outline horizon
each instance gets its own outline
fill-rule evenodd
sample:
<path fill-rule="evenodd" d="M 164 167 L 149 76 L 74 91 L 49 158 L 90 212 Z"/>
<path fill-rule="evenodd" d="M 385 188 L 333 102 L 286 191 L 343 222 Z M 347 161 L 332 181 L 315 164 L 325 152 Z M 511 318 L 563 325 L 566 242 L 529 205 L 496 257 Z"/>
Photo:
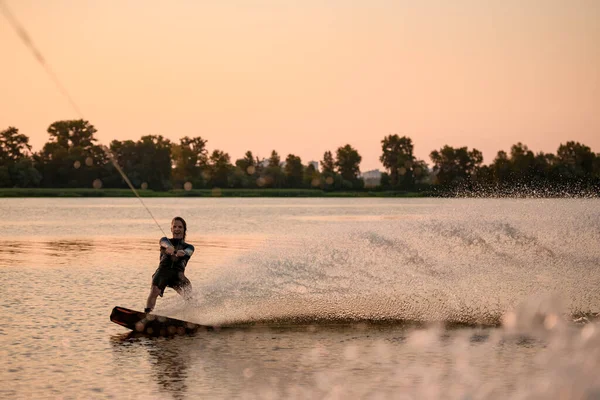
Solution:
<path fill-rule="evenodd" d="M 304 164 L 322 159 L 323 153 L 350 143 L 362 155 L 361 172 L 384 168 L 379 161 L 382 139 L 391 133 L 412 138 L 416 157 L 430 164 L 429 152 L 448 146 L 482 150 L 485 165 L 491 163 L 500 149 L 509 152 L 512 145 L 521 142 L 534 152 L 555 153 L 559 145 L 573 140 L 600 151 L 600 39 L 600 2 L 516 1 L 485 3 L 467 0 L 453 4 L 432 0 L 417 3 L 385 1 L 347 3 L 339 1 L 293 3 L 264 0 L 167 3 L 70 1 L 38 2 L 26 0 L 3 2 L 24 27 L 41 54 L 83 112 L 77 114 L 3 16 L 0 26 L 0 50 L 12 56 L 2 64 L 0 77 L 7 96 L 0 97 L 0 130 L 13 126 L 29 137 L 34 151 L 39 151 L 48 140 L 47 128 L 53 121 L 84 118 L 96 127 L 98 142 L 108 145 L 111 140 L 138 140 L 142 135 L 159 134 L 176 143 L 182 136 L 200 136 L 208 141 L 208 150 L 221 149 L 229 154 L 233 163 L 249 150 L 262 159 L 275 150 L 284 158 L 290 153 L 301 157 Z"/>

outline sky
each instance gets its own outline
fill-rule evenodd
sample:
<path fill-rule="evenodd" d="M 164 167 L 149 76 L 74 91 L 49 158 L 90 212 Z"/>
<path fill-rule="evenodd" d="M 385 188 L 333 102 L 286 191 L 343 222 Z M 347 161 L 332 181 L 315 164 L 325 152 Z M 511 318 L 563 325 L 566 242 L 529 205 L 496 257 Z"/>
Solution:
<path fill-rule="evenodd" d="M 600 0 L 229 0 L 0 0 L 22 25 L 52 71 L 80 109 L 79 114 L 1 13 L 0 20 L 0 130 L 13 126 L 29 137 L 34 151 L 39 151 L 48 140 L 47 127 L 54 121 L 84 117 L 98 129 L 96 136 L 102 145 L 114 140 L 138 140 L 142 135 L 159 134 L 175 142 L 185 136 L 206 138 L 208 150 L 226 150 L 233 162 L 249 150 L 262 159 L 275 150 L 284 158 L 290 153 L 301 157 L 303 162 L 322 160 L 323 153 L 350 143 L 362 155 L 361 171 L 380 169 L 381 140 L 390 133 L 412 138 L 416 157 L 431 165 L 430 152 L 445 146 L 476 148 L 483 152 L 485 165 L 491 163 L 499 150 L 507 151 L 519 141 L 535 152 L 555 152 L 560 144 L 575 140 L 600 153 Z"/>

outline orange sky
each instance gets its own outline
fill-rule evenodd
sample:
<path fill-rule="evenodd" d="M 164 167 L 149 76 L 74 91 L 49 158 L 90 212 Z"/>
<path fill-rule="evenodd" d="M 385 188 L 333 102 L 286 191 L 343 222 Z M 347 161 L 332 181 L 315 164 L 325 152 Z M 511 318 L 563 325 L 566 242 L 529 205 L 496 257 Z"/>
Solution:
<path fill-rule="evenodd" d="M 412 137 L 417 157 L 431 163 L 428 153 L 445 145 L 475 147 L 484 153 L 484 163 L 490 163 L 498 151 L 521 141 L 535 151 L 555 152 L 560 143 L 575 139 L 600 152 L 600 0 L 413 0 L 142 0 L 2 0 L 25 27 L 38 49 L 80 107 L 86 119 L 96 126 L 98 140 L 107 144 L 113 139 L 138 139 L 145 134 L 161 134 L 175 141 L 184 135 L 207 138 L 209 151 L 217 148 L 229 152 L 233 162 L 248 150 L 264 158 L 275 148 L 283 158 L 293 152 L 305 162 L 322 159 L 323 152 L 351 143 L 362 156 L 361 171 L 380 168 L 381 138 L 392 133 Z M 30 137 L 35 152 L 48 140 L 47 125 L 57 120 L 79 117 L 5 19 L 0 14 L 0 130 L 12 125 Z"/>

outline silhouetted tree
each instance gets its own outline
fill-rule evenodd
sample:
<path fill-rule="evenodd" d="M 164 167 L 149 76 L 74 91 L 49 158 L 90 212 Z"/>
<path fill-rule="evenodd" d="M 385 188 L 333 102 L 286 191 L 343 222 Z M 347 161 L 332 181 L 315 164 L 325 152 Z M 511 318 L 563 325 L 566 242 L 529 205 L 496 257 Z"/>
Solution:
<path fill-rule="evenodd" d="M 38 170 L 34 167 L 31 155 L 31 146 L 29 143 L 29 139 L 25 134 L 20 134 L 17 128 L 13 127 L 8 127 L 7 129 L 0 132 L 0 187 L 34 187 L 39 185 L 42 177 Z"/>
<path fill-rule="evenodd" d="M 287 186 L 291 188 L 298 188 L 302 187 L 303 181 L 304 170 L 304 166 L 302 165 L 301 158 L 292 154 L 289 154 L 286 159 L 284 171 L 286 178 Z"/>
<path fill-rule="evenodd" d="M 304 169 L 303 178 L 304 186 L 310 188 L 315 188 L 321 186 L 321 175 L 312 163 Z"/>
<path fill-rule="evenodd" d="M 230 163 L 230 156 L 226 153 L 220 150 L 214 150 L 210 156 L 209 160 L 210 176 L 209 184 L 212 188 L 216 187 L 223 188 L 229 187 L 229 177 L 230 173 L 233 169 L 233 167 Z"/>
<path fill-rule="evenodd" d="M 427 164 L 421 160 L 417 160 L 413 153 L 414 147 L 411 139 L 405 136 L 401 137 L 395 134 L 386 136 L 382 141 L 382 153 L 380 160 L 385 168 L 389 171 L 389 186 L 396 189 L 407 190 L 413 189 L 417 183 L 421 183 L 427 178 L 428 174 Z"/>
<path fill-rule="evenodd" d="M 382 141 L 382 153 L 380 160 L 385 168 L 389 171 L 390 178 L 392 187 L 405 189 L 414 187 L 414 181 L 413 166 L 416 160 L 413 154 L 414 147 L 411 139 L 405 136 L 401 137 L 395 134 L 386 136 Z"/>
<path fill-rule="evenodd" d="M 262 172 L 261 178 L 262 187 L 282 188 L 285 184 L 285 176 L 281 167 L 281 161 L 280 157 L 277 152 L 273 150 L 270 157 L 268 161 L 268 165 Z"/>
<path fill-rule="evenodd" d="M 359 166 L 362 159 L 357 150 L 348 144 L 337 149 L 335 165 L 343 179 L 352 183 L 358 180 L 358 175 L 360 174 L 360 170 Z"/>
<path fill-rule="evenodd" d="M 589 147 L 579 143 L 579 142 L 570 141 L 565 144 L 561 144 L 557 151 L 557 163 L 559 166 L 559 172 L 562 177 L 571 180 L 581 180 L 587 177 L 591 177 L 594 171 L 593 169 L 596 156 Z"/>
<path fill-rule="evenodd" d="M 433 168 L 433 172 L 436 176 L 438 184 L 445 186 L 453 186 L 466 183 L 471 180 L 471 176 L 475 171 L 478 166 L 482 163 L 483 159 L 482 153 L 476 149 L 470 151 L 465 147 L 456 149 L 446 145 L 439 151 L 436 150 L 430 153 L 430 157 L 434 164 Z"/>
<path fill-rule="evenodd" d="M 143 181 L 147 183 L 149 189 L 156 190 L 167 190 L 171 188 L 171 174 L 172 170 L 171 153 L 171 141 L 160 135 L 147 135 L 142 137 L 137 143 L 138 150 L 141 157 L 141 166 L 140 175 Z"/>
<path fill-rule="evenodd" d="M 0 165 L 6 165 L 11 162 L 16 162 L 20 159 L 31 156 L 31 146 L 29 143 L 29 139 L 25 134 L 20 134 L 18 129 L 14 127 L 8 127 L 8 128 L 0 132 Z"/>
<path fill-rule="evenodd" d="M 320 161 L 321 171 L 321 181 L 320 185 L 322 189 L 328 190 L 336 187 L 341 187 L 342 180 L 339 176 L 335 171 L 335 163 L 334 158 L 331 151 L 325 151 L 323 157 L 324 158 Z"/>
<path fill-rule="evenodd" d="M 179 145 L 171 145 L 171 154 L 174 166 L 172 173 L 173 181 L 177 187 L 182 187 L 186 182 L 190 182 L 193 188 L 202 188 L 205 184 L 202 172 L 207 169 L 208 159 L 206 145 L 207 141 L 200 137 L 190 138 L 186 136 L 181 138 Z"/>
<path fill-rule="evenodd" d="M 333 174 L 335 170 L 335 164 L 333 156 L 331 152 L 329 151 L 325 151 L 322 162 L 321 160 L 320 162 L 321 166 L 321 170 L 322 174 L 329 173 Z"/>
<path fill-rule="evenodd" d="M 274 150 L 273 150 L 269 159 L 268 167 L 280 167 L 281 165 L 281 161 L 280 157 L 276 151 Z"/>
<path fill-rule="evenodd" d="M 249 175 L 253 175 L 256 171 L 256 167 L 257 161 L 254 157 L 251 151 L 247 151 L 244 156 L 243 158 L 236 160 L 236 166 L 238 167 L 247 174 Z"/>
<path fill-rule="evenodd" d="M 94 179 L 103 179 L 107 173 L 105 165 L 108 160 L 107 156 L 102 148 L 96 144 L 97 140 L 94 135 L 97 131 L 88 121 L 80 120 L 56 121 L 48 127 L 50 139 L 39 153 L 34 155 L 35 166 L 42 175 L 42 185 L 46 187 L 91 187 Z"/>
<path fill-rule="evenodd" d="M 116 140 L 111 142 L 110 149 L 118 163 L 134 186 L 134 187 L 154 190 L 159 191 L 167 190 L 172 187 L 171 178 L 172 167 L 171 156 L 171 150 L 172 144 L 169 140 L 160 135 L 147 135 L 142 137 L 136 142 L 129 140 L 121 142 Z M 114 185 L 120 187 L 127 187 L 125 183 L 112 165 L 107 165 L 112 174 L 104 187 L 111 187 Z"/>
<path fill-rule="evenodd" d="M 243 158 L 236 160 L 235 164 L 235 168 L 232 173 L 232 179 L 231 183 L 233 187 L 242 188 L 253 188 L 257 187 L 257 181 L 259 177 L 258 158 L 254 158 L 252 151 L 247 151 Z"/>

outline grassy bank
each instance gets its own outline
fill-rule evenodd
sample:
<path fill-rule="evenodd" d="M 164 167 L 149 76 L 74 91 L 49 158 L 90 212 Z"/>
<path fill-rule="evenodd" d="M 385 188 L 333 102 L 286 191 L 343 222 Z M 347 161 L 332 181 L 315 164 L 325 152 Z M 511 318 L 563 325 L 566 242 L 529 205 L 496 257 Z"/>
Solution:
<path fill-rule="evenodd" d="M 429 193 L 424 193 L 393 191 L 364 191 L 330 192 L 314 189 L 201 189 L 188 191 L 182 190 L 175 190 L 159 192 L 148 190 L 138 190 L 140 197 L 427 197 Z M 88 197 L 134 197 L 134 193 L 128 189 L 113 189 L 57 188 L 44 189 L 36 188 L 0 188 L 0 197 L 8 198 L 13 197 L 67 197 L 71 198 Z"/>

